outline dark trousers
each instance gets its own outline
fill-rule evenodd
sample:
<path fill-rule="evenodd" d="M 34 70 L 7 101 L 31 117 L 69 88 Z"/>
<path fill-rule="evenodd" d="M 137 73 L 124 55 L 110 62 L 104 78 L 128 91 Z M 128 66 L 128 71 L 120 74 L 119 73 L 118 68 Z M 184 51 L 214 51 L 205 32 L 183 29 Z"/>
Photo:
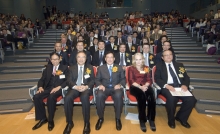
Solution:
<path fill-rule="evenodd" d="M 66 118 L 66 122 L 69 123 L 73 123 L 72 119 L 73 115 L 73 100 L 78 97 L 80 97 L 80 101 L 82 102 L 82 109 L 84 121 L 84 123 L 89 123 L 90 117 L 90 104 L 89 99 L 90 93 L 89 91 L 91 90 L 85 90 L 84 92 L 80 92 L 76 90 L 72 89 L 70 89 L 67 93 L 67 94 L 64 99 L 64 106 Z"/>
<path fill-rule="evenodd" d="M 176 109 L 177 103 L 180 100 L 178 99 L 182 100 L 181 108 L 179 110 L 176 115 L 176 117 L 178 117 L 181 121 L 186 122 L 187 122 L 187 121 L 194 106 L 195 106 L 196 100 L 194 96 L 178 97 L 180 96 L 172 96 L 169 90 L 164 88 L 161 90 L 161 94 L 166 98 L 166 103 L 165 105 L 168 117 L 168 122 L 174 122 L 175 120 L 174 116 L 175 116 Z"/>
<path fill-rule="evenodd" d="M 97 93 L 96 99 L 97 115 L 98 113 L 99 118 L 103 118 L 104 117 L 105 101 L 109 95 L 110 96 L 111 96 L 114 102 L 115 113 L 115 117 L 116 119 L 120 119 L 122 111 L 123 105 L 123 89 L 114 90 L 113 88 L 105 88 L 105 91 L 101 90 L 98 90 Z"/>
<path fill-rule="evenodd" d="M 130 89 L 130 93 L 134 96 L 136 97 L 138 105 L 138 109 L 139 117 L 140 122 L 144 122 L 148 121 L 146 119 L 146 101 L 148 102 L 148 106 L 147 115 L 148 120 L 152 120 L 153 121 L 155 120 L 156 108 L 156 103 L 154 90 L 150 87 L 148 87 L 147 91 L 144 92 L 140 89 L 134 86 L 131 86 Z"/>
<path fill-rule="evenodd" d="M 51 90 L 43 90 L 45 91 L 34 95 L 33 99 L 34 101 L 35 108 L 35 112 L 36 120 L 41 120 L 46 118 L 45 103 L 44 105 L 43 99 L 47 98 L 47 105 L 48 115 L 48 119 L 49 121 L 53 121 L 54 116 L 56 108 L 56 102 L 58 97 L 61 96 L 62 96 L 62 91 L 60 88 L 60 90 L 54 93 L 50 94 Z"/>

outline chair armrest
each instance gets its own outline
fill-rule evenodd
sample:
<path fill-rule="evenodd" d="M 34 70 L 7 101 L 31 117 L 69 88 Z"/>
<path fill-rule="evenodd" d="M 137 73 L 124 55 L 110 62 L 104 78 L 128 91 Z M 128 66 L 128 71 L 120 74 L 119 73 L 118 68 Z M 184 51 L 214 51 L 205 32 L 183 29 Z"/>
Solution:
<path fill-rule="evenodd" d="M 127 103 L 128 101 L 127 93 L 126 92 L 126 88 L 122 86 L 120 87 L 123 89 L 124 97 L 124 103 Z"/>
<path fill-rule="evenodd" d="M 67 92 L 69 87 L 67 86 L 64 88 L 62 88 L 62 94 L 63 98 L 64 98 Z"/>
<path fill-rule="evenodd" d="M 154 86 L 157 90 L 161 90 L 161 89 L 157 83 L 153 82 L 152 86 L 153 84 L 153 88 Z"/>
<path fill-rule="evenodd" d="M 30 88 L 29 89 L 29 95 L 32 100 L 33 100 L 33 96 L 36 94 L 37 90 L 37 85 L 34 86 Z"/>
<path fill-rule="evenodd" d="M 190 85 L 189 84 L 189 89 L 190 91 L 194 90 L 194 87 Z"/>
<path fill-rule="evenodd" d="M 95 104 L 96 102 L 96 91 L 97 91 L 99 87 L 94 87 L 93 90 L 93 94 L 94 98 L 93 99 Z"/>

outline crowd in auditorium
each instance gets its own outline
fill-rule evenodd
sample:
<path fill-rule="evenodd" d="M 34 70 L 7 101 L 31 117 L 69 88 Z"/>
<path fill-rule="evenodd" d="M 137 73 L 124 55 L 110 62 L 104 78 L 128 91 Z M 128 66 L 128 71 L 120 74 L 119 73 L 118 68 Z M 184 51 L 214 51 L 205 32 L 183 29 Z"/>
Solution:
<path fill-rule="evenodd" d="M 131 86 L 131 94 L 137 97 L 140 126 L 142 131 L 146 132 L 145 122 L 149 119 L 150 126 L 152 131 L 156 131 L 156 126 L 154 122 L 156 110 L 155 109 L 156 102 L 152 98 L 154 95 L 150 88 L 151 80 L 151 75 L 145 69 L 151 70 L 156 65 L 160 66 L 155 76 L 161 88 L 172 90 L 174 86 L 181 86 L 184 90 L 188 90 L 189 82 L 189 78 L 186 72 L 182 72 L 182 77 L 177 77 L 175 73 L 171 68 L 180 67 L 185 67 L 181 64 L 176 62 L 175 50 L 172 47 L 172 43 L 169 39 L 165 27 L 183 26 L 183 19 L 187 19 L 186 15 L 181 15 L 178 11 L 173 10 L 167 13 L 160 13 L 156 12 L 152 14 L 145 15 L 140 11 L 126 13 L 120 18 L 110 19 L 108 13 L 104 12 L 99 15 L 96 13 L 83 13 L 61 12 L 55 6 L 51 7 L 43 7 L 46 29 L 50 28 L 54 23 L 57 29 L 65 29 L 65 32 L 60 35 L 60 40 L 55 43 L 53 53 L 50 54 L 50 59 L 47 66 L 38 83 L 39 88 L 37 93 L 34 97 L 34 102 L 36 107 L 36 119 L 40 120 L 33 128 L 33 130 L 40 128 L 44 124 L 48 122 L 48 130 L 51 131 L 54 127 L 54 123 L 53 118 L 55 110 L 54 102 L 54 98 L 61 94 L 60 89 L 67 85 L 78 91 L 75 94 L 75 90 L 69 90 L 66 97 L 64 106 L 67 123 L 64 133 L 70 133 L 74 125 L 72 119 L 72 106 L 71 106 L 74 94 L 81 97 L 88 97 L 88 93 L 84 93 L 94 86 L 95 82 L 99 87 L 97 98 L 97 113 L 99 117 L 95 129 L 99 131 L 104 121 L 104 107 L 103 100 L 105 95 L 112 95 L 115 102 L 115 99 L 118 103 L 114 105 L 115 109 L 116 129 L 121 131 L 122 125 L 120 118 L 122 110 L 122 93 L 112 93 L 106 89 L 110 88 L 119 89 L 125 85 L 125 74 L 126 66 L 132 66 L 132 71 L 127 74 L 130 76 L 129 82 Z M 1 39 L 2 47 L 6 50 L 12 47 L 13 41 L 17 49 L 23 49 L 27 48 L 28 38 L 34 38 L 40 31 L 43 27 L 38 19 L 34 22 L 29 18 L 26 18 L 23 13 L 20 17 L 2 14 L 0 17 Z M 188 105 L 180 110 L 174 118 L 177 99 L 171 97 L 164 89 L 163 94 L 168 98 L 166 107 L 168 114 L 168 126 L 175 129 L 175 120 L 179 121 L 185 128 L 191 128 L 187 121 L 193 107 L 196 102 L 193 96 L 182 101 Z M 218 36 L 214 24 L 210 26 L 209 19 L 206 18 L 206 23 L 203 19 L 195 23 L 192 18 L 188 25 L 196 25 L 196 30 L 201 31 L 201 26 L 209 29 L 213 34 L 206 34 L 207 38 L 216 39 Z M 85 101 L 83 105 L 84 128 L 82 133 L 90 133 L 90 124 L 89 119 L 90 117 L 87 112 L 89 102 Z M 54 84 L 56 77 L 57 69 L 57 65 L 64 75 L 68 76 L 66 84 L 63 79 Z M 49 119 L 46 118 L 45 109 L 42 105 L 42 99 L 46 96 L 52 100 L 48 105 Z M 116 71 L 118 77 L 112 78 L 107 78 L 102 75 L 106 72 L 104 65 L 108 66 L 112 72 L 109 71 L 110 75 Z M 85 79 L 74 74 L 80 74 L 82 66 L 87 69 L 89 75 Z M 163 66 L 169 68 L 169 80 L 163 80 Z M 98 72 L 96 78 L 91 74 L 92 66 L 98 67 Z M 148 107 L 147 120 L 145 110 L 145 106 L 146 99 L 149 103 Z M 64 27 L 63 22 L 69 22 L 68 26 Z M 47 74 L 51 74 L 52 71 L 54 76 L 48 78 Z M 45 86 L 44 81 L 48 82 L 50 86 Z M 20 48 L 18 42 L 22 42 L 22 48 Z M 107 85 L 102 81 L 111 81 Z M 47 93 L 43 94 L 47 89 L 51 89 Z M 166 83 L 171 79 L 172 84 Z M 166 62 L 173 63 L 167 66 Z M 57 88 L 52 88 L 55 84 Z M 108 65 L 114 65 L 113 68 Z M 73 75 L 71 77 L 67 72 Z M 116 81 L 116 83 L 111 83 L 112 81 Z M 84 85 L 80 84 L 84 81 Z M 141 95 L 142 99 L 138 99 Z M 190 100 L 190 104 L 186 102 Z M 142 92 L 135 92 L 138 90 Z M 49 95 L 52 93 L 56 95 Z M 135 74 L 132 72 L 138 72 Z"/>

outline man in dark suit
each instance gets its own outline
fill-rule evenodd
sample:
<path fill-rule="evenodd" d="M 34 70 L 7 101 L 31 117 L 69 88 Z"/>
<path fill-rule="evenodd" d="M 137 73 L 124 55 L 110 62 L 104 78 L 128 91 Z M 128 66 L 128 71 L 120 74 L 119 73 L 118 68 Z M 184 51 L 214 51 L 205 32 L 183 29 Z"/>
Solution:
<path fill-rule="evenodd" d="M 51 55 L 50 59 L 52 63 L 52 65 L 49 64 L 43 72 L 42 76 L 38 82 L 38 90 L 36 94 L 35 94 L 33 98 L 35 107 L 35 112 L 36 120 L 41 120 L 31 129 L 35 130 L 39 128 L 44 124 L 48 122 L 48 130 L 51 131 L 54 127 L 54 122 L 53 120 L 56 108 L 56 101 L 59 96 L 62 96 L 62 87 L 63 89 L 66 85 L 66 76 L 68 71 L 68 67 L 65 65 L 59 64 L 60 60 L 60 58 L 58 54 L 54 52 Z M 43 98 L 44 99 L 47 98 L 48 120 L 46 116 L 45 105 L 43 102 Z"/>
<path fill-rule="evenodd" d="M 122 44 L 120 44 L 119 48 L 119 52 L 114 54 L 116 55 L 113 57 L 118 57 L 116 58 L 114 63 L 122 66 L 125 71 L 126 66 L 130 66 L 132 63 L 132 55 L 128 53 L 126 53 L 126 46 L 123 42 Z"/>
<path fill-rule="evenodd" d="M 115 38 L 112 36 L 110 36 L 110 44 L 107 44 L 105 48 L 107 50 L 105 51 L 110 51 L 114 53 L 117 53 L 119 50 L 119 45 L 115 44 Z"/>
<path fill-rule="evenodd" d="M 105 52 L 106 54 L 105 46 L 105 42 L 103 40 L 99 40 L 98 45 L 98 51 L 96 51 L 92 57 L 92 65 L 95 66 L 100 66 L 106 63 L 105 59 L 104 58 Z"/>
<path fill-rule="evenodd" d="M 122 37 L 122 33 L 123 32 L 119 31 L 117 32 L 117 36 L 115 40 L 115 44 L 120 45 L 121 43 L 125 43 L 127 41 Z"/>
<path fill-rule="evenodd" d="M 145 29 L 146 28 L 142 28 L 140 33 L 139 33 L 137 37 L 140 41 L 141 40 L 146 36 Z"/>
<path fill-rule="evenodd" d="M 82 41 L 78 41 L 80 42 L 77 42 L 76 48 L 71 54 L 69 60 L 69 64 L 70 66 L 78 64 L 77 63 L 76 58 L 76 54 L 79 52 L 84 51 L 84 45 Z M 87 58 L 86 57 L 86 62 L 87 64 L 91 64 L 91 59 L 90 52 L 89 51 L 85 51 Z"/>
<path fill-rule="evenodd" d="M 66 52 L 62 51 L 61 42 L 59 41 L 58 40 L 55 44 L 55 48 L 54 46 L 55 50 L 55 51 L 58 55 L 59 53 L 60 59 L 60 64 L 65 65 L 69 66 L 67 65 L 69 65 L 69 61 L 68 54 Z M 48 64 L 52 64 L 52 63 L 49 59 Z"/>
<path fill-rule="evenodd" d="M 146 43 L 144 43 L 143 46 L 143 55 L 145 59 L 145 66 L 147 66 L 151 68 L 153 68 L 153 67 L 155 64 L 155 59 L 154 55 L 150 53 L 150 45 Z"/>
<path fill-rule="evenodd" d="M 128 36 L 127 39 L 126 49 L 126 53 L 130 53 L 129 54 L 133 55 L 137 52 L 138 46 L 134 44 L 133 44 L 132 40 L 132 36 Z"/>
<path fill-rule="evenodd" d="M 162 57 L 161 59 L 163 52 L 164 51 L 169 50 L 171 50 L 173 54 L 173 61 L 175 61 L 175 57 L 176 57 L 174 52 L 172 51 L 171 46 L 170 42 L 168 41 L 164 41 L 164 43 L 162 45 L 163 51 L 161 52 L 156 54 L 155 61 L 156 63 L 154 64 L 157 64 L 163 61 Z"/>
<path fill-rule="evenodd" d="M 72 50 L 71 42 L 68 40 L 67 39 L 66 35 L 65 37 L 62 37 L 61 40 L 62 49 L 63 51 L 69 53 L 67 54 L 71 54 Z"/>
<path fill-rule="evenodd" d="M 88 47 L 94 46 L 93 45 L 94 33 L 95 32 L 91 31 L 90 30 L 88 39 L 86 39 L 86 43 Z"/>
<path fill-rule="evenodd" d="M 114 64 L 114 59 L 115 61 L 114 55 L 112 52 L 108 52 L 105 57 L 106 63 L 98 68 L 97 74 L 95 80 L 95 84 L 98 88 L 96 101 L 97 111 L 99 118 L 96 124 L 95 129 L 98 130 L 100 129 L 104 121 L 104 115 L 105 101 L 108 96 L 112 96 L 112 98 L 114 102 L 115 114 L 116 124 L 116 128 L 119 132 L 121 130 L 122 126 L 120 118 L 121 116 L 123 105 L 123 90 L 121 87 L 121 86 L 125 86 L 125 76 L 124 71 L 120 65 Z"/>
<path fill-rule="evenodd" d="M 175 128 L 175 119 L 181 123 L 181 125 L 187 128 L 191 128 L 187 121 L 194 106 L 196 102 L 196 100 L 194 96 L 183 96 L 185 97 L 177 96 L 172 96 L 170 92 L 174 92 L 176 87 L 180 87 L 183 91 L 187 91 L 189 87 L 190 81 L 190 79 L 186 72 L 186 71 L 182 63 L 178 63 L 173 61 L 173 56 L 172 51 L 168 50 L 165 50 L 162 55 L 164 62 L 161 62 L 156 65 L 157 68 L 155 74 L 155 79 L 156 83 L 160 86 L 161 90 L 161 94 L 166 98 L 166 105 L 165 105 L 168 117 L 168 124 L 170 128 Z M 177 102 L 179 101 L 180 98 L 182 100 L 182 104 L 180 109 L 175 116 Z"/>
<path fill-rule="evenodd" d="M 133 44 L 140 45 L 140 39 L 137 38 L 137 32 L 135 31 L 134 33 L 133 31 L 132 37 L 133 37 L 132 39 L 133 41 L 132 40 Z"/>
<path fill-rule="evenodd" d="M 99 31 L 99 36 L 103 37 L 104 35 L 105 37 L 106 33 L 104 26 L 101 26 L 101 29 Z"/>
<path fill-rule="evenodd" d="M 70 134 L 71 130 L 73 126 L 73 120 L 72 122 L 73 112 L 73 100 L 79 96 L 82 103 L 82 110 L 84 121 L 84 125 L 83 134 L 89 134 L 91 130 L 90 129 L 90 107 L 89 96 L 92 95 L 93 91 L 94 81 L 95 77 L 94 76 L 93 66 L 90 65 L 85 63 L 86 61 L 86 53 L 81 51 L 82 52 L 78 52 L 76 56 L 77 61 L 77 65 L 71 66 L 69 69 L 69 73 L 67 79 L 67 84 L 69 87 L 69 89 L 66 96 L 65 97 L 64 102 L 64 107 L 65 111 L 66 119 L 67 124 L 65 130 L 64 129 L 64 134 Z"/>
<path fill-rule="evenodd" d="M 2 33 L 2 35 L 0 35 L 1 43 L 2 43 L 2 47 L 3 49 L 7 47 L 8 46 L 12 48 L 10 49 L 13 49 L 12 44 L 13 41 L 14 43 L 14 39 L 12 35 L 8 34 L 7 33 L 7 28 L 5 28 L 7 27 L 3 28 Z"/>

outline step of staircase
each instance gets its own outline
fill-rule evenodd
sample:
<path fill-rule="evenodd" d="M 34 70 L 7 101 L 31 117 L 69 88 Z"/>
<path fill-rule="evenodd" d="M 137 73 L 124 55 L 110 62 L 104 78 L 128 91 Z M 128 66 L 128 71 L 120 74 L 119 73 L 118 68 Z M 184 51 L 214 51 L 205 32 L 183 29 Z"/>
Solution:
<path fill-rule="evenodd" d="M 189 72 L 188 74 L 190 77 L 191 82 L 196 82 L 211 83 L 220 83 L 220 74 L 216 74 L 202 73 L 193 73 Z"/>
<path fill-rule="evenodd" d="M 28 89 L 32 87 L 38 83 L 36 82 L 20 82 L 18 83 L 0 83 L 0 90 L 16 89 L 21 89 L 19 88 L 25 89 L 23 88 Z"/>
<path fill-rule="evenodd" d="M 213 100 L 213 102 L 217 102 L 218 101 L 220 105 L 220 90 L 203 89 L 194 89 L 193 92 L 193 94 L 197 100 L 201 100 L 201 101 L 205 102 L 205 100 L 207 100 L 206 102 L 208 102 L 209 99 L 209 103 L 213 103 L 210 101 Z"/>
<path fill-rule="evenodd" d="M 179 62 L 184 62 L 184 61 L 188 62 L 192 62 L 193 65 L 193 62 L 214 62 L 217 60 L 213 59 L 205 58 L 207 59 L 203 58 L 204 59 L 198 58 L 191 58 L 193 57 L 187 58 L 183 58 L 177 57 L 176 61 L 177 60 Z"/>
<path fill-rule="evenodd" d="M 22 103 L 18 103 L 8 104 L 0 105 L 0 114 L 6 114 L 15 113 L 26 112 L 30 111 L 30 110 L 33 106 L 33 102 L 31 102 L 30 100 Z"/>
<path fill-rule="evenodd" d="M 1 74 L 0 81 L 0 83 L 12 83 L 27 82 L 37 82 L 41 76 L 41 73 L 30 73 L 26 74 L 15 74 L 17 75 L 11 74 Z"/>
<path fill-rule="evenodd" d="M 194 88 L 199 90 L 200 89 L 205 89 L 208 90 L 206 89 L 211 90 L 220 90 L 220 83 L 210 83 L 196 82 L 191 82 L 190 85 L 192 85 Z"/>
<path fill-rule="evenodd" d="M 195 107 L 196 109 L 199 113 L 209 114 L 213 114 L 220 115 L 220 109 L 219 105 L 213 104 L 205 104 L 199 103 L 197 102 Z"/>
<path fill-rule="evenodd" d="M 218 69 L 202 68 L 186 68 L 187 72 L 196 73 L 207 73 L 220 74 L 220 70 Z"/>
<path fill-rule="evenodd" d="M 31 69 L 12 69 L 14 70 L 10 69 L 1 71 L 1 73 L 6 74 L 11 74 L 24 73 L 33 73 L 38 72 L 38 73 L 42 72 L 42 68 L 35 68 Z"/>

